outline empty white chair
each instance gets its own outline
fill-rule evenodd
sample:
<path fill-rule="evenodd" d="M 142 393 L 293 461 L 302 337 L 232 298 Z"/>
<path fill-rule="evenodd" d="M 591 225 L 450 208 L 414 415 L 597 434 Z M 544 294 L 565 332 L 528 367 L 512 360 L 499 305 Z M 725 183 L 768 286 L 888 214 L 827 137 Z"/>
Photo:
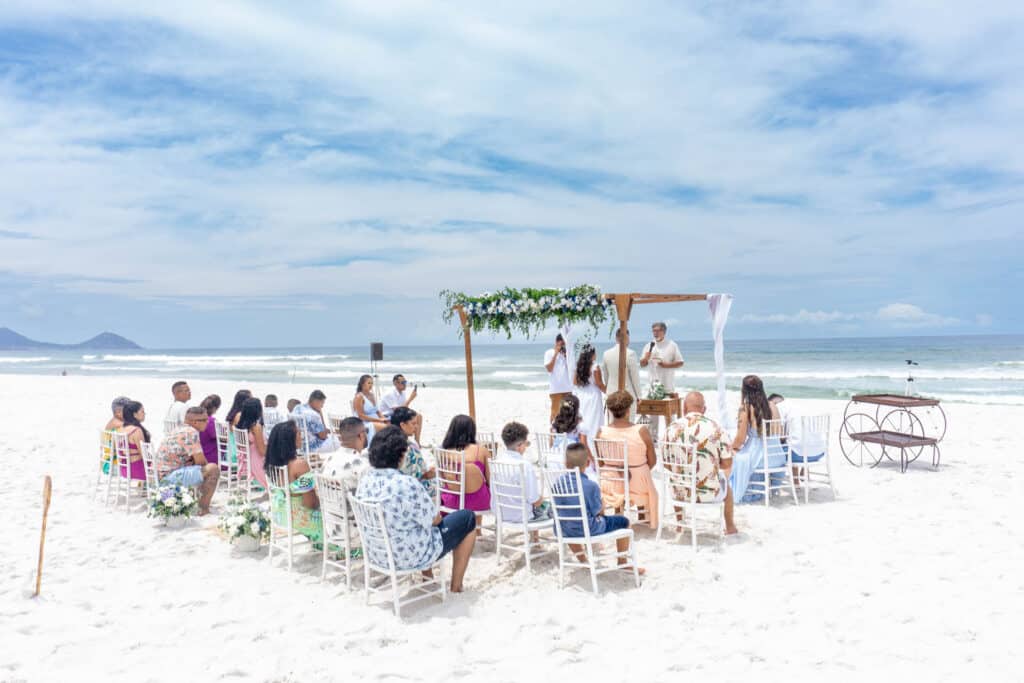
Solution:
<path fill-rule="evenodd" d="M 174 420 L 164 420 L 163 425 L 164 433 L 165 437 L 170 434 L 178 428 L 182 424 Z"/>
<path fill-rule="evenodd" d="M 270 539 L 268 545 L 268 561 L 272 561 L 273 553 L 275 549 L 285 553 L 287 557 L 287 567 L 290 572 L 293 561 L 295 540 L 305 541 L 309 548 L 314 547 L 308 538 L 293 529 L 292 518 L 292 497 L 290 492 L 288 470 L 287 466 L 271 467 L 267 474 L 270 504 Z"/>
<path fill-rule="evenodd" d="M 772 491 L 789 490 L 794 503 L 798 503 L 792 471 L 792 464 L 789 448 L 786 441 L 787 432 L 785 420 L 766 420 L 761 423 L 760 440 L 762 454 L 759 465 L 752 469 L 752 476 L 744 494 L 733 492 L 738 496 L 755 492 L 763 493 L 765 506 L 769 505 Z"/>
<path fill-rule="evenodd" d="M 476 435 L 476 443 L 489 451 L 491 457 L 497 457 L 499 452 L 500 446 L 495 436 L 494 432 L 478 431 Z"/>
<path fill-rule="evenodd" d="M 659 442 L 665 488 L 662 498 L 664 502 L 655 539 L 660 541 L 664 527 L 670 527 L 680 531 L 690 530 L 692 549 L 697 550 L 697 530 L 701 515 L 705 515 L 713 521 L 713 527 L 720 538 L 724 538 L 724 493 L 728 489 L 723 489 L 722 500 L 711 502 L 697 502 L 697 469 L 696 456 L 693 447 L 676 442 Z"/>
<path fill-rule="evenodd" d="M 371 595 L 391 590 L 394 613 L 400 618 L 402 606 L 431 597 L 439 597 L 444 603 L 447 592 L 444 565 L 440 559 L 427 566 L 404 570 L 396 569 L 391 541 L 381 506 L 376 501 L 359 499 L 349 494 L 349 505 L 354 513 L 363 548 L 364 590 L 366 604 L 370 604 Z M 399 589 L 402 582 L 409 582 L 410 589 L 404 596 Z M 429 569 L 434 571 L 431 579 L 423 579 L 420 572 Z M 410 582 L 420 578 L 419 584 Z"/>
<path fill-rule="evenodd" d="M 565 469 L 565 449 L 569 442 L 567 435 L 551 432 L 538 431 L 534 433 L 534 439 L 538 455 L 538 465 L 543 468 Z"/>
<path fill-rule="evenodd" d="M 355 521 L 349 509 L 347 495 L 349 491 L 341 479 L 317 474 L 315 481 L 320 504 L 323 528 L 323 557 L 321 582 L 326 578 L 328 566 L 341 570 L 345 575 L 347 588 L 351 589 L 353 566 L 352 552 L 353 548 L 352 537 L 355 526 Z M 333 560 L 329 558 L 332 547 L 339 548 L 343 555 L 343 559 Z"/>
<path fill-rule="evenodd" d="M 231 431 L 235 441 L 237 460 L 235 464 L 237 468 L 237 481 L 239 493 L 244 496 L 247 501 L 251 501 L 253 497 L 252 474 L 250 470 L 251 466 L 249 432 L 232 427 Z"/>
<path fill-rule="evenodd" d="M 797 469 L 797 477 L 796 486 L 803 489 L 805 503 L 809 503 L 809 492 L 811 488 L 829 488 L 834 499 L 836 495 L 832 477 L 829 448 L 829 435 L 830 419 L 828 414 L 812 416 L 802 416 L 798 424 L 799 434 L 789 434 L 789 447 L 791 461 Z"/>
<path fill-rule="evenodd" d="M 628 516 L 631 510 L 629 490 L 628 443 L 623 440 L 595 439 L 592 442 L 594 449 L 594 455 L 597 460 L 599 475 L 601 483 L 609 483 L 617 490 L 621 487 L 624 499 L 622 513 Z"/>
<path fill-rule="evenodd" d="M 151 494 L 159 490 L 159 481 L 157 475 L 155 464 L 155 457 L 152 444 L 148 443 L 141 443 L 140 447 L 146 478 L 146 484 L 147 492 Z"/>
<path fill-rule="evenodd" d="M 492 506 L 496 520 L 496 546 L 499 563 L 504 549 L 524 555 L 527 569 L 531 569 L 531 559 L 553 552 L 544 546 L 553 539 L 541 535 L 542 531 L 552 531 L 552 519 L 546 519 L 530 522 L 533 513 L 532 500 L 527 500 L 527 476 L 525 463 L 491 460 L 490 467 L 492 478 L 490 484 Z M 532 489 L 540 490 L 539 482 Z M 537 540 L 533 540 L 534 532 L 538 535 Z"/>
<path fill-rule="evenodd" d="M 628 528 L 591 536 L 580 474 L 578 470 L 561 470 L 545 469 L 543 474 L 552 495 L 551 499 L 559 558 L 559 586 L 564 587 L 564 573 L 567 568 L 589 569 L 594 594 L 599 592 L 597 578 L 599 574 L 614 571 L 632 571 L 637 588 L 641 585 L 632 530 Z M 582 528 L 583 536 L 566 536 L 563 532 L 564 522 L 578 522 Z M 620 553 L 615 542 L 622 538 L 630 538 L 629 550 Z M 568 545 L 582 546 L 586 561 L 581 561 Z M 613 552 L 601 552 L 602 547 L 611 547 Z M 618 564 L 619 559 L 627 559 L 626 564 Z M 613 564 L 607 565 L 608 560 L 612 560 Z"/>

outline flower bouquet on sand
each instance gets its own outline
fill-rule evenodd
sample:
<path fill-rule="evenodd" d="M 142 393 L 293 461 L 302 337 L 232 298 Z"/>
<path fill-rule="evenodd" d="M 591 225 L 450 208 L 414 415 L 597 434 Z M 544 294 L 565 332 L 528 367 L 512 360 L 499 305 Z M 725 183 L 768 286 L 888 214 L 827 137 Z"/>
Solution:
<path fill-rule="evenodd" d="M 166 526 L 180 527 L 198 511 L 198 502 L 191 489 L 177 485 L 161 487 L 150 495 L 148 516 L 162 518 Z"/>
<path fill-rule="evenodd" d="M 261 542 L 269 540 L 270 534 L 270 518 L 268 513 L 262 506 L 246 501 L 242 498 L 237 498 L 230 501 L 220 519 L 219 527 L 239 551 L 252 552 L 257 550 Z"/>
<path fill-rule="evenodd" d="M 667 397 L 666 389 L 663 383 L 659 381 L 654 381 L 648 388 L 645 399 L 650 400 L 661 400 Z"/>

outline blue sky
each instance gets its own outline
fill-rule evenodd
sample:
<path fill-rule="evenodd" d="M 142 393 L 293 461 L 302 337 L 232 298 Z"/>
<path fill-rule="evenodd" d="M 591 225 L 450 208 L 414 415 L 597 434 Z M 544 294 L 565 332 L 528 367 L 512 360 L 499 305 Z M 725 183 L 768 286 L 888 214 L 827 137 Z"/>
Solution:
<path fill-rule="evenodd" d="M 255 346 L 454 342 L 456 333 L 441 322 L 437 291 L 595 283 L 609 291 L 732 292 L 736 297 L 729 334 L 749 338 L 922 334 L 988 334 L 1024 332 L 1019 256 L 1024 235 L 1024 50 L 1024 5 L 1007 2 L 588 3 L 569 12 L 546 3 L 193 3 L 34 0 L 0 5 L 0 323 L 34 337 L 71 342 L 111 329 L 151 347 Z M 682 339 L 706 337 L 705 309 L 686 305 L 638 311 L 637 324 L 666 317 Z"/>

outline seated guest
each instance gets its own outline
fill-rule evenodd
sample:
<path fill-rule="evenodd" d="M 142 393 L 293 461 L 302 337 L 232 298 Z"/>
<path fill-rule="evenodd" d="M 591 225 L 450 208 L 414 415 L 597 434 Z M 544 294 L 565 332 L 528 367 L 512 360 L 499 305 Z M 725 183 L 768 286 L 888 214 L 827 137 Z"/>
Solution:
<path fill-rule="evenodd" d="M 745 493 L 753 476 L 753 470 L 761 467 L 765 449 L 764 436 L 759 433 L 764 421 L 780 419 L 778 409 L 769 402 L 765 393 L 762 381 L 756 375 L 749 375 L 743 378 L 741 389 L 741 404 L 738 417 L 736 435 L 730 447 L 734 452 L 732 469 L 730 475 L 730 485 L 735 496 L 739 496 L 743 503 L 753 502 L 763 500 L 761 492 Z M 784 456 L 775 456 L 778 461 L 768 463 L 769 467 L 778 467 L 784 464 Z M 779 434 L 766 435 L 768 439 L 779 440 Z M 772 450 L 779 452 L 781 448 Z"/>
<path fill-rule="evenodd" d="M 436 468 L 426 460 L 416 439 L 415 435 L 420 424 L 419 415 L 411 408 L 400 406 L 393 411 L 390 419 L 392 425 L 399 427 L 408 438 L 409 444 L 409 449 L 400 467 L 403 473 L 413 477 L 422 483 L 428 494 L 434 497 L 436 493 Z"/>
<path fill-rule="evenodd" d="M 242 407 L 245 401 L 252 397 L 251 390 L 243 389 L 237 391 L 234 397 L 233 402 L 225 418 L 225 422 L 228 428 L 228 444 L 227 453 L 229 462 L 233 463 L 237 462 L 237 453 L 234 435 L 232 428 L 237 427 Z"/>
<path fill-rule="evenodd" d="M 652 438 L 646 425 L 634 425 L 629 418 L 633 397 L 627 391 L 618 391 L 608 396 L 607 407 L 613 418 L 609 424 L 601 428 L 597 438 L 625 441 L 627 448 L 629 495 L 630 503 L 638 506 L 644 514 L 645 521 L 652 528 L 657 528 L 659 510 L 657 489 L 651 476 L 651 469 L 656 463 L 656 453 Z M 601 463 L 598 453 L 598 465 L 602 474 L 601 488 L 603 493 L 617 511 L 624 503 L 623 473 L 620 464 Z M 607 471 L 611 476 L 604 476 Z"/>
<path fill-rule="evenodd" d="M 248 432 L 249 458 L 249 471 L 252 475 L 264 488 L 267 486 L 264 471 L 263 463 L 265 459 L 266 447 L 266 439 L 264 435 L 262 421 L 262 406 L 258 398 L 252 397 L 244 401 L 237 423 L 237 430 Z M 240 479 L 245 482 L 245 475 L 240 469 Z"/>
<path fill-rule="evenodd" d="M 122 396 L 114 398 L 111 405 L 112 416 L 104 428 L 105 431 L 119 430 L 123 425 L 123 416 L 122 411 L 125 404 L 129 402 L 129 398 Z"/>
<path fill-rule="evenodd" d="M 289 415 L 294 411 L 295 407 L 301 405 L 301 401 L 293 398 L 288 400 L 287 407 L 287 412 Z"/>
<path fill-rule="evenodd" d="M 699 392 L 691 392 L 684 398 L 683 409 L 684 415 L 670 424 L 665 438 L 670 442 L 677 442 L 692 448 L 696 458 L 696 503 L 724 502 L 726 534 L 735 534 L 733 493 L 729 485 L 729 475 L 732 465 L 732 456 L 727 439 L 718 425 L 705 415 L 706 405 L 704 396 Z M 677 487 L 674 493 L 677 500 L 689 501 L 689 488 Z"/>
<path fill-rule="evenodd" d="M 220 470 L 217 465 L 206 461 L 200 441 L 200 432 L 206 428 L 208 417 L 205 410 L 200 407 L 187 408 L 185 416 L 185 423 L 163 438 L 155 456 L 156 475 L 162 485 L 176 485 L 186 487 L 199 487 L 199 516 L 206 515 L 209 511 L 209 506 L 217 486 Z"/>
<path fill-rule="evenodd" d="M 462 592 L 464 575 L 475 543 L 475 517 L 469 510 L 460 510 L 441 518 L 432 499 L 415 479 L 401 473 L 398 468 L 408 449 L 408 437 L 394 425 L 381 430 L 370 446 L 369 457 L 371 467 L 361 479 L 357 493 L 358 499 L 378 501 L 383 509 L 396 568 L 400 570 L 426 569 L 449 552 L 453 553 L 452 574 L 450 588 L 451 592 Z M 365 548 L 370 560 L 378 566 L 388 567 L 387 558 L 381 547 Z"/>
<path fill-rule="evenodd" d="M 266 435 L 269 437 L 270 432 L 276 424 L 285 421 L 289 418 L 288 414 L 278 407 L 278 399 L 276 395 L 272 394 L 267 394 L 263 403 L 263 419 Z"/>
<path fill-rule="evenodd" d="M 522 463 L 522 472 L 525 495 L 530 508 L 531 515 L 528 521 L 532 522 L 550 518 L 551 514 L 550 506 L 543 500 L 538 476 L 533 464 L 523 459 L 523 454 L 529 446 L 529 429 L 519 422 L 510 422 L 503 427 L 501 435 L 505 450 L 494 461 L 499 462 Z M 501 513 L 503 522 L 521 523 L 523 515 L 519 509 L 502 506 Z M 502 481 L 507 486 L 517 485 L 518 481 Z"/>
<path fill-rule="evenodd" d="M 380 415 L 389 420 L 396 408 L 401 407 L 409 408 L 411 404 L 417 397 L 417 390 L 415 386 L 411 391 L 407 391 L 407 380 L 403 375 L 399 374 L 393 377 L 393 390 L 381 398 L 379 408 Z M 417 443 L 421 440 L 422 416 L 417 416 L 416 430 L 414 435 Z"/>
<path fill-rule="evenodd" d="M 199 406 L 204 409 L 207 415 L 207 423 L 203 430 L 200 431 L 200 441 L 206 461 L 219 466 L 219 448 L 215 415 L 221 405 L 221 399 L 217 394 L 206 396 Z"/>
<path fill-rule="evenodd" d="M 381 429 L 389 425 L 389 421 L 380 416 L 373 394 L 373 378 L 369 375 L 362 375 L 357 384 L 357 390 L 352 402 L 353 415 L 363 421 L 367 429 L 369 440 L 371 444 L 376 430 Z"/>
<path fill-rule="evenodd" d="M 314 390 L 310 395 L 307 403 L 296 406 L 290 415 L 305 428 L 308 446 L 311 451 L 322 453 L 332 452 L 338 448 L 340 444 L 335 436 L 330 433 L 322 412 L 326 396 L 321 390 Z"/>
<path fill-rule="evenodd" d="M 442 443 L 442 449 L 465 453 L 466 470 L 463 474 L 465 478 L 465 495 L 463 508 L 475 511 L 488 511 L 491 507 L 491 498 L 487 478 L 487 463 L 491 453 L 486 448 L 476 443 L 476 425 L 472 418 L 466 415 L 456 415 L 452 420 Z M 449 508 L 459 508 L 458 494 L 441 492 L 442 505 Z"/>
<path fill-rule="evenodd" d="M 630 527 L 630 522 L 627 517 L 619 515 L 603 515 L 604 506 L 599 485 L 588 478 L 585 471 L 588 463 L 587 449 L 580 444 L 570 444 L 566 451 L 566 468 L 579 470 L 590 536 L 603 534 Z M 569 487 L 574 493 L 570 496 L 553 496 L 553 503 L 561 510 L 568 506 L 578 506 L 577 492 L 568 474 L 558 481 L 560 485 Z M 563 537 L 584 537 L 584 531 L 580 519 L 559 520 Z M 621 554 L 629 551 L 630 538 L 625 537 L 616 540 L 617 551 Z M 581 562 L 585 562 L 584 548 L 579 545 L 570 545 L 570 550 L 575 553 Z M 626 564 L 628 559 L 624 556 L 618 559 L 618 564 Z M 644 574 L 646 570 L 639 568 L 639 573 Z"/>
<path fill-rule="evenodd" d="M 142 460 L 141 443 L 151 443 L 151 435 L 142 424 L 145 419 L 145 411 L 143 405 L 136 401 L 128 401 L 122 408 L 122 427 L 116 431 L 127 435 L 129 454 L 129 463 L 127 471 L 124 463 L 120 463 L 121 476 L 142 481 L 146 481 L 145 467 Z"/>
<path fill-rule="evenodd" d="M 172 393 L 174 397 L 174 401 L 166 414 L 165 421 L 179 424 L 183 423 L 185 413 L 188 407 L 188 402 L 191 398 L 191 393 L 189 385 L 184 381 L 177 381 L 172 386 Z"/>
<path fill-rule="evenodd" d="M 552 446 L 562 448 L 571 443 L 582 443 L 591 455 L 591 459 L 587 472 L 592 479 L 597 480 L 598 475 L 589 444 L 587 435 L 580 432 L 579 426 L 583 419 L 580 413 L 580 399 L 575 395 L 570 393 L 560 402 L 557 413 L 551 425 L 552 432 L 558 435 L 554 439 Z"/>
<path fill-rule="evenodd" d="M 328 455 L 324 460 L 321 467 L 321 473 L 326 476 L 342 480 L 350 492 L 354 493 L 358 485 L 359 479 L 368 467 L 366 452 L 367 442 L 367 433 L 362 421 L 354 417 L 343 418 L 339 425 L 340 448 Z"/>
<path fill-rule="evenodd" d="M 323 526 L 319 500 L 315 488 L 315 476 L 305 459 L 298 457 L 298 449 L 301 443 L 301 436 L 295 422 L 289 420 L 276 425 L 272 431 L 268 442 L 264 464 L 264 478 L 274 467 L 287 467 L 288 483 L 287 497 L 282 490 L 274 490 L 270 498 L 270 505 L 275 524 L 283 526 L 287 523 L 284 515 L 291 515 L 292 530 L 307 537 L 315 544 L 323 544 Z"/>

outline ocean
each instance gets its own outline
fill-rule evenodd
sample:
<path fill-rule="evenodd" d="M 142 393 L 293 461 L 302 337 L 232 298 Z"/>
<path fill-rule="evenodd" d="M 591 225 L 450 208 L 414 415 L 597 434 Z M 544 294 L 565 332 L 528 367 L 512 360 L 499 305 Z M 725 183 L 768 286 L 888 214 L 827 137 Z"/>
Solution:
<path fill-rule="evenodd" d="M 743 376 L 751 373 L 761 375 L 767 390 L 791 397 L 844 399 L 861 392 L 904 392 L 908 358 L 919 364 L 913 367 L 915 392 L 953 402 L 1024 405 L 1024 335 L 1007 336 L 920 337 L 726 341 L 727 387 L 736 391 Z M 126 375 L 164 377 L 170 380 L 199 378 L 234 379 L 240 381 L 319 384 L 354 388 L 358 377 L 370 369 L 368 345 L 359 347 L 240 349 L 153 350 L 108 352 L 50 351 L 0 352 L 0 374 Z M 476 388 L 516 391 L 544 391 L 548 386 L 542 360 L 547 344 L 478 343 L 473 346 Z M 381 384 L 388 385 L 393 374 L 400 372 L 424 391 L 432 387 L 465 387 L 463 346 L 387 346 L 377 371 Z M 679 341 L 686 363 L 677 375 L 677 388 L 705 390 L 714 388 L 715 376 L 711 341 Z M 601 351 L 611 344 L 598 344 Z"/>

